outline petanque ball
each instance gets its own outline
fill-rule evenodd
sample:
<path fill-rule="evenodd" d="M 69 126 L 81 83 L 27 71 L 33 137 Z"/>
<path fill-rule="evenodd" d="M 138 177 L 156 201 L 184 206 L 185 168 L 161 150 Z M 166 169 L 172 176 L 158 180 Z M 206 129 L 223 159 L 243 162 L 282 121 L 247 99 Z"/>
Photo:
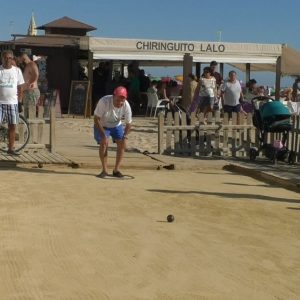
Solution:
<path fill-rule="evenodd" d="M 175 219 L 173 215 L 168 215 L 167 218 L 168 223 L 169 222 L 173 222 Z"/>

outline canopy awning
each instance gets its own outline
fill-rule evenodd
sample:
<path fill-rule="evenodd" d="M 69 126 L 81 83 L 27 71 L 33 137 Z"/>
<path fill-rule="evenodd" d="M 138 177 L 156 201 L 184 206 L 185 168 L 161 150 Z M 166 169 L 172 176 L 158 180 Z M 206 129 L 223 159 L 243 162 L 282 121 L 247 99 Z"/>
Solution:
<path fill-rule="evenodd" d="M 282 48 L 281 68 L 281 74 L 284 75 L 300 75 L 300 52 L 286 45 L 283 45 Z"/>
<path fill-rule="evenodd" d="M 213 60 L 225 63 L 241 63 L 276 64 L 277 57 L 281 55 L 281 44 L 263 44 L 241 43 L 202 42 L 188 41 L 152 40 L 123 39 L 103 38 L 90 38 L 89 43 L 89 48 L 93 53 L 94 59 L 129 60 L 150 61 L 173 62 L 182 63 L 184 55 L 188 53 L 192 56 L 194 62 L 208 63 Z"/>
<path fill-rule="evenodd" d="M 250 63 L 251 67 L 251 71 L 268 71 L 275 72 L 277 59 L 281 56 L 281 75 L 300 75 L 300 53 L 296 50 L 291 48 L 286 45 L 278 44 L 235 43 L 210 42 L 188 41 L 156 40 L 134 39 L 98 38 L 90 37 L 89 42 L 89 48 L 93 53 L 93 58 L 95 59 L 128 61 L 137 60 L 143 65 L 154 65 L 169 66 L 182 65 L 184 54 L 189 53 L 193 58 L 193 62 L 210 63 L 213 59 L 220 63 L 230 64 L 245 72 L 246 68 L 246 63 Z"/>
<path fill-rule="evenodd" d="M 247 63 L 251 62 L 264 63 L 276 63 L 277 57 L 281 55 L 281 44 L 262 44 L 240 43 L 203 42 L 187 41 L 153 40 L 121 39 L 105 38 L 91 38 L 89 40 L 89 48 L 93 53 L 94 59 L 108 59 L 131 60 L 136 60 L 173 61 L 182 62 L 184 54 L 189 53 L 193 57 L 193 62 L 209 62 L 213 60 L 226 63 Z"/>
<path fill-rule="evenodd" d="M 281 60 L 281 67 L 280 65 L 281 72 L 281 76 L 299 76 L 300 74 L 300 52 L 286 45 L 282 45 Z M 261 64 L 257 62 L 255 62 L 251 64 L 250 70 L 253 72 L 258 71 L 265 71 L 276 72 L 276 62 L 274 63 L 267 64 L 263 63 Z M 240 64 L 234 63 L 233 66 L 245 72 L 246 68 L 245 64 Z"/>

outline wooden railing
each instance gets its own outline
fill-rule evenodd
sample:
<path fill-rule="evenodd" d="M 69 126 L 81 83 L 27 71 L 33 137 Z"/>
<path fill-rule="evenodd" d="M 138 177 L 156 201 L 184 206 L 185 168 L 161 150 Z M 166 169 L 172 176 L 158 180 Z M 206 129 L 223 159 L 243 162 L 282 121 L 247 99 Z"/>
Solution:
<path fill-rule="evenodd" d="M 29 141 L 25 149 L 37 150 L 40 149 L 48 149 L 51 153 L 55 152 L 55 123 L 56 117 L 55 104 L 54 99 L 51 98 L 56 96 L 51 94 L 49 96 L 49 105 L 46 107 L 42 106 L 38 106 L 38 111 L 35 105 L 30 106 L 24 109 L 24 115 L 26 118 L 30 128 L 30 133 L 31 133 Z"/>
<path fill-rule="evenodd" d="M 248 156 L 250 148 L 259 146 L 257 131 L 252 122 L 252 114 L 245 115 L 241 114 L 233 113 L 231 118 L 225 113 L 223 117 L 217 111 L 213 116 L 211 112 L 205 119 L 203 114 L 196 115 L 192 114 L 188 125 L 185 113 L 180 113 L 176 112 L 173 119 L 172 113 L 168 113 L 166 119 L 161 112 L 158 117 L 158 153 L 162 154 L 186 156 L 202 156 L 213 155 L 239 157 L 244 157 Z M 300 123 L 299 116 L 292 118 L 293 128 L 289 133 L 286 145 L 288 149 L 295 152 L 298 160 L 300 151 L 299 146 Z M 265 142 L 272 144 L 274 140 L 281 139 L 282 133 L 267 133 Z"/>

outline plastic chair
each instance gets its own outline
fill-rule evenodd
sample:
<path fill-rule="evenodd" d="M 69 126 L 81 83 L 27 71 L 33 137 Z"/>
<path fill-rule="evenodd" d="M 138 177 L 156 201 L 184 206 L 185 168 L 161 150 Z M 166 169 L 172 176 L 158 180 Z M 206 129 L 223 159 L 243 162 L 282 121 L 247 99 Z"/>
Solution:
<path fill-rule="evenodd" d="M 147 92 L 146 93 L 142 93 L 142 94 L 146 95 L 147 99 L 147 104 L 145 116 L 146 117 L 149 110 L 151 111 L 152 109 L 152 99 L 151 94 L 153 93 L 149 93 Z M 151 117 L 151 112 L 150 115 Z"/>
<path fill-rule="evenodd" d="M 165 110 L 166 106 L 166 102 L 170 102 L 169 101 L 168 99 L 158 99 L 158 97 L 156 93 L 152 93 L 150 94 L 151 102 L 151 106 L 150 117 L 152 114 L 153 108 L 154 110 L 154 114 L 153 116 L 155 119 L 157 112 L 158 109 L 162 109 Z"/>

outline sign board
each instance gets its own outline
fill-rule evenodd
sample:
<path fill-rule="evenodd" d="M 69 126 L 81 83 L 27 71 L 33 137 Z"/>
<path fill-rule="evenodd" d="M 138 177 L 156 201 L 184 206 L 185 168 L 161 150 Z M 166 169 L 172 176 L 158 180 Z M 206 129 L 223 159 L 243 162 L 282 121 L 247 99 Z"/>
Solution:
<path fill-rule="evenodd" d="M 89 85 L 90 85 L 89 81 L 72 81 L 71 84 L 70 95 L 68 111 L 68 114 L 75 115 L 79 115 L 86 116 L 87 107 L 87 103 L 89 91 Z"/>

